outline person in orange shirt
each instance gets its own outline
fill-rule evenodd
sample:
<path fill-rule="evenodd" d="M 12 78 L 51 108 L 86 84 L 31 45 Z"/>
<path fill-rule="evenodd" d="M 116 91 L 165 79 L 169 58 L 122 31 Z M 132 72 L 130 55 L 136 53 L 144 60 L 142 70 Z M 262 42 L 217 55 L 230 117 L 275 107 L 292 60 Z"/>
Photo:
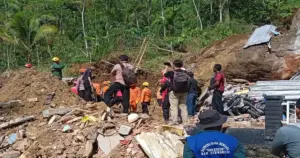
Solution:
<path fill-rule="evenodd" d="M 149 87 L 149 83 L 148 82 L 144 82 L 143 84 L 143 88 L 144 87 L 142 91 L 141 98 L 142 110 L 143 113 L 149 114 L 148 107 L 150 105 L 152 93 L 150 89 L 147 87 Z"/>
<path fill-rule="evenodd" d="M 102 101 L 102 99 L 100 95 L 101 91 L 101 87 L 100 84 L 96 83 L 92 83 L 93 85 L 94 90 L 95 88 L 95 93 L 94 94 L 96 95 L 95 98 L 96 96 L 95 101 L 98 102 Z"/>
<path fill-rule="evenodd" d="M 131 112 L 137 112 L 137 105 L 139 102 L 140 96 L 140 92 L 141 94 L 140 88 L 135 85 L 134 85 L 130 87 L 130 100 Z"/>
<path fill-rule="evenodd" d="M 101 84 L 103 84 L 103 87 L 101 93 L 101 97 L 104 98 L 104 95 L 106 91 L 107 91 L 110 86 L 111 82 L 109 81 L 105 81 Z"/>

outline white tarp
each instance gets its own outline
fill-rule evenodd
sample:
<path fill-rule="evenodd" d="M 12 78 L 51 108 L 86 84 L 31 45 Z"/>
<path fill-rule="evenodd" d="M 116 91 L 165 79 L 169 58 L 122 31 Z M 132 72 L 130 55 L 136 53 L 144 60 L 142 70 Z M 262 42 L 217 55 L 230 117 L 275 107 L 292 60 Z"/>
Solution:
<path fill-rule="evenodd" d="M 275 33 L 276 27 L 272 25 L 265 25 L 263 26 L 262 26 L 256 29 L 249 39 L 248 40 L 246 44 L 243 48 L 247 48 L 251 46 L 261 44 L 266 43 L 270 41 L 273 34 L 274 31 Z"/>

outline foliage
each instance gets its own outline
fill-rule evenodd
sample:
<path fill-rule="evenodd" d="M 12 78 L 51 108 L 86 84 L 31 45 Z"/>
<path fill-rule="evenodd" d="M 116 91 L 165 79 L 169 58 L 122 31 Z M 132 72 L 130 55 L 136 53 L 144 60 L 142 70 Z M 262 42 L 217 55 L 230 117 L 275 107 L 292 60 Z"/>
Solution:
<path fill-rule="evenodd" d="M 120 51 L 127 52 L 133 49 L 138 51 L 143 40 L 146 36 L 150 40 L 152 45 L 147 51 L 145 66 L 156 68 L 154 63 L 169 58 L 170 54 L 165 52 L 159 52 L 155 49 L 150 49 L 156 46 L 166 49 L 178 51 L 187 51 L 198 52 L 200 48 L 204 47 L 215 41 L 234 34 L 247 32 L 251 31 L 253 25 L 260 25 L 271 23 L 282 26 L 282 20 L 292 15 L 294 8 L 300 7 L 300 0 L 199 0 L 122 0 L 118 1 L 112 0 L 2 0 L 0 4 L 0 68 L 13 68 L 22 66 L 27 62 L 31 62 L 35 65 L 42 67 L 50 62 L 51 57 L 58 56 L 67 64 L 81 62 L 88 62 L 90 55 L 93 62 L 111 52 Z"/>

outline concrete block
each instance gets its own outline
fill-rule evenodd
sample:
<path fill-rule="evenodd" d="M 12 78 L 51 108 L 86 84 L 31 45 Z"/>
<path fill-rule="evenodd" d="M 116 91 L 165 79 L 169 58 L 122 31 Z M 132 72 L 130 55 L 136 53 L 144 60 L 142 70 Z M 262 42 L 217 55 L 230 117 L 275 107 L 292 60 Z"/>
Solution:
<path fill-rule="evenodd" d="M 129 135 L 132 129 L 130 126 L 122 125 L 121 125 L 119 130 L 119 134 L 125 136 Z"/>

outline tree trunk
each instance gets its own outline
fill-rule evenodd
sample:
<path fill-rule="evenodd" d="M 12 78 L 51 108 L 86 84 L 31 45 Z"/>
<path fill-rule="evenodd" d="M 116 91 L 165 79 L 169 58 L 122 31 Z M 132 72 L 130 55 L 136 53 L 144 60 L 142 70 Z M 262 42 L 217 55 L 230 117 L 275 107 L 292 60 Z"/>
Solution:
<path fill-rule="evenodd" d="M 219 18 L 221 24 L 223 21 L 223 10 L 222 6 L 219 6 Z"/>
<path fill-rule="evenodd" d="M 197 16 L 199 21 L 200 29 L 203 30 L 203 26 L 202 22 L 199 11 L 198 10 L 197 6 L 195 2 L 195 0 L 193 0 L 193 2 Z"/>
<path fill-rule="evenodd" d="M 213 1 L 211 0 L 210 3 L 210 22 L 212 25 L 213 19 Z"/>
<path fill-rule="evenodd" d="M 82 0 L 82 6 L 83 4 L 82 8 L 81 13 L 82 29 L 84 38 L 85 47 L 85 51 L 87 55 L 88 53 L 90 64 L 91 62 L 91 54 L 88 50 L 88 45 L 86 37 L 85 26 L 84 19 L 85 5 L 85 0 Z"/>
<path fill-rule="evenodd" d="M 229 5 L 230 7 L 230 1 L 228 1 L 226 6 L 225 7 L 225 12 L 224 10 L 225 16 L 225 22 L 229 23 L 231 19 L 230 14 Z"/>
<path fill-rule="evenodd" d="M 163 4 L 163 0 L 160 0 L 161 4 L 161 14 L 163 22 L 163 31 L 164 37 L 166 37 L 166 33 L 165 22 L 164 11 Z"/>

